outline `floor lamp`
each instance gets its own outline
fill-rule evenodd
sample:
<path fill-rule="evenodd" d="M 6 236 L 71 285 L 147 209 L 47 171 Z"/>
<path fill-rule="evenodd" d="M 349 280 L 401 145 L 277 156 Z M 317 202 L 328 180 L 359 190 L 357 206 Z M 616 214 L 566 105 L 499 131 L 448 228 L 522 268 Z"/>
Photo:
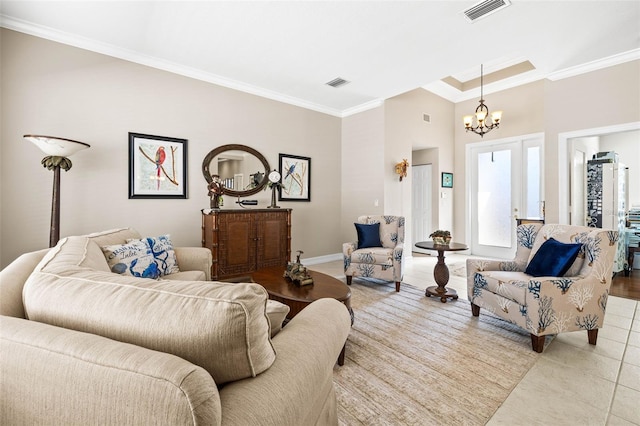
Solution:
<path fill-rule="evenodd" d="M 72 167 L 71 161 L 67 158 L 76 152 L 91 146 L 89 144 L 68 139 L 49 136 L 37 135 L 24 135 L 24 138 L 38 146 L 47 156 L 43 158 L 41 162 L 44 167 L 54 171 L 50 233 L 49 243 L 49 247 L 55 246 L 59 240 L 60 230 L 60 169 L 67 171 Z"/>

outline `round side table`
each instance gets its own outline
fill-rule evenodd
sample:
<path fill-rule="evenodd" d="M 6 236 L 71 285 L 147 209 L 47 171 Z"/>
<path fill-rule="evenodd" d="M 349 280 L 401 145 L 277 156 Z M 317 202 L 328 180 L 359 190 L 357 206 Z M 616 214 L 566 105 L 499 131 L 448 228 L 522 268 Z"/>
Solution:
<path fill-rule="evenodd" d="M 415 246 L 422 249 L 430 250 L 434 250 L 438 252 L 438 261 L 434 269 L 434 278 L 437 284 L 437 286 L 428 287 L 425 291 L 425 296 L 429 297 L 432 296 L 440 297 L 441 303 L 446 303 L 448 297 L 454 300 L 458 300 L 458 296 L 456 290 L 445 287 L 449 280 L 449 270 L 445 262 L 444 252 L 451 251 L 463 251 L 469 248 L 464 244 L 452 242 L 452 243 L 442 245 L 440 244 L 434 244 L 434 241 L 417 242 Z"/>

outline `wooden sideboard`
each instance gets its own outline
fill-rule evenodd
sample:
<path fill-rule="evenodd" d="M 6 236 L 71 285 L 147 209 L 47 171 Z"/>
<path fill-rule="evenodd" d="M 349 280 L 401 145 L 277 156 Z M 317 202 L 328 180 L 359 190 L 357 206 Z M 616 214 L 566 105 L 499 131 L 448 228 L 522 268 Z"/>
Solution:
<path fill-rule="evenodd" d="M 211 249 L 213 260 L 211 274 L 213 280 L 218 280 L 238 276 L 246 275 L 258 269 L 271 266 L 280 266 L 284 268 L 291 257 L 291 209 L 278 208 L 280 209 L 244 209 L 214 210 L 207 214 L 202 213 L 202 246 Z"/>

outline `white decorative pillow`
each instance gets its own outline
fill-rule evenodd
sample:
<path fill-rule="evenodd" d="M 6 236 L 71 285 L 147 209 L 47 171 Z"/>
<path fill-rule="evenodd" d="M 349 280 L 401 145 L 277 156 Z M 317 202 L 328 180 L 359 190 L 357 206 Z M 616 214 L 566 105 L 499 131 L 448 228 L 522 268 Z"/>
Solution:
<path fill-rule="evenodd" d="M 133 240 L 125 244 L 111 245 L 101 247 L 111 271 L 117 274 L 129 275 L 141 278 L 150 278 L 155 279 L 160 276 L 158 265 L 147 243 L 140 240 Z"/>
<path fill-rule="evenodd" d="M 127 239 L 127 242 L 138 241 L 142 241 L 149 247 L 151 255 L 154 257 L 159 269 L 159 275 L 162 276 L 179 272 L 179 269 L 176 256 L 171 239 L 169 234 L 156 237 L 146 237 L 140 240 Z"/>

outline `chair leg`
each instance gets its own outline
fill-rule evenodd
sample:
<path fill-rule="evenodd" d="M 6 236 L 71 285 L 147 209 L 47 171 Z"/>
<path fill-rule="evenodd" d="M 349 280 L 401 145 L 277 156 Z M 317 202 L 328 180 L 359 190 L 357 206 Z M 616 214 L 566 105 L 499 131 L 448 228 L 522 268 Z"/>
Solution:
<path fill-rule="evenodd" d="M 544 352 L 543 351 L 545 340 L 545 336 L 537 336 L 533 334 L 531 334 L 531 338 L 532 348 L 535 352 L 540 353 Z"/>
<path fill-rule="evenodd" d="M 396 292 L 399 292 L 400 290 L 400 288 L 401 282 L 397 281 L 396 280 L 395 285 Z"/>
<path fill-rule="evenodd" d="M 351 285 L 352 283 L 352 276 L 347 275 L 346 277 L 347 285 Z"/>
<path fill-rule="evenodd" d="M 598 329 L 594 329 L 590 330 L 587 330 L 589 344 L 594 345 L 596 345 L 597 337 L 598 333 Z"/>
<path fill-rule="evenodd" d="M 472 303 L 471 302 L 472 315 L 476 317 L 478 317 L 480 313 L 480 307 Z"/>

